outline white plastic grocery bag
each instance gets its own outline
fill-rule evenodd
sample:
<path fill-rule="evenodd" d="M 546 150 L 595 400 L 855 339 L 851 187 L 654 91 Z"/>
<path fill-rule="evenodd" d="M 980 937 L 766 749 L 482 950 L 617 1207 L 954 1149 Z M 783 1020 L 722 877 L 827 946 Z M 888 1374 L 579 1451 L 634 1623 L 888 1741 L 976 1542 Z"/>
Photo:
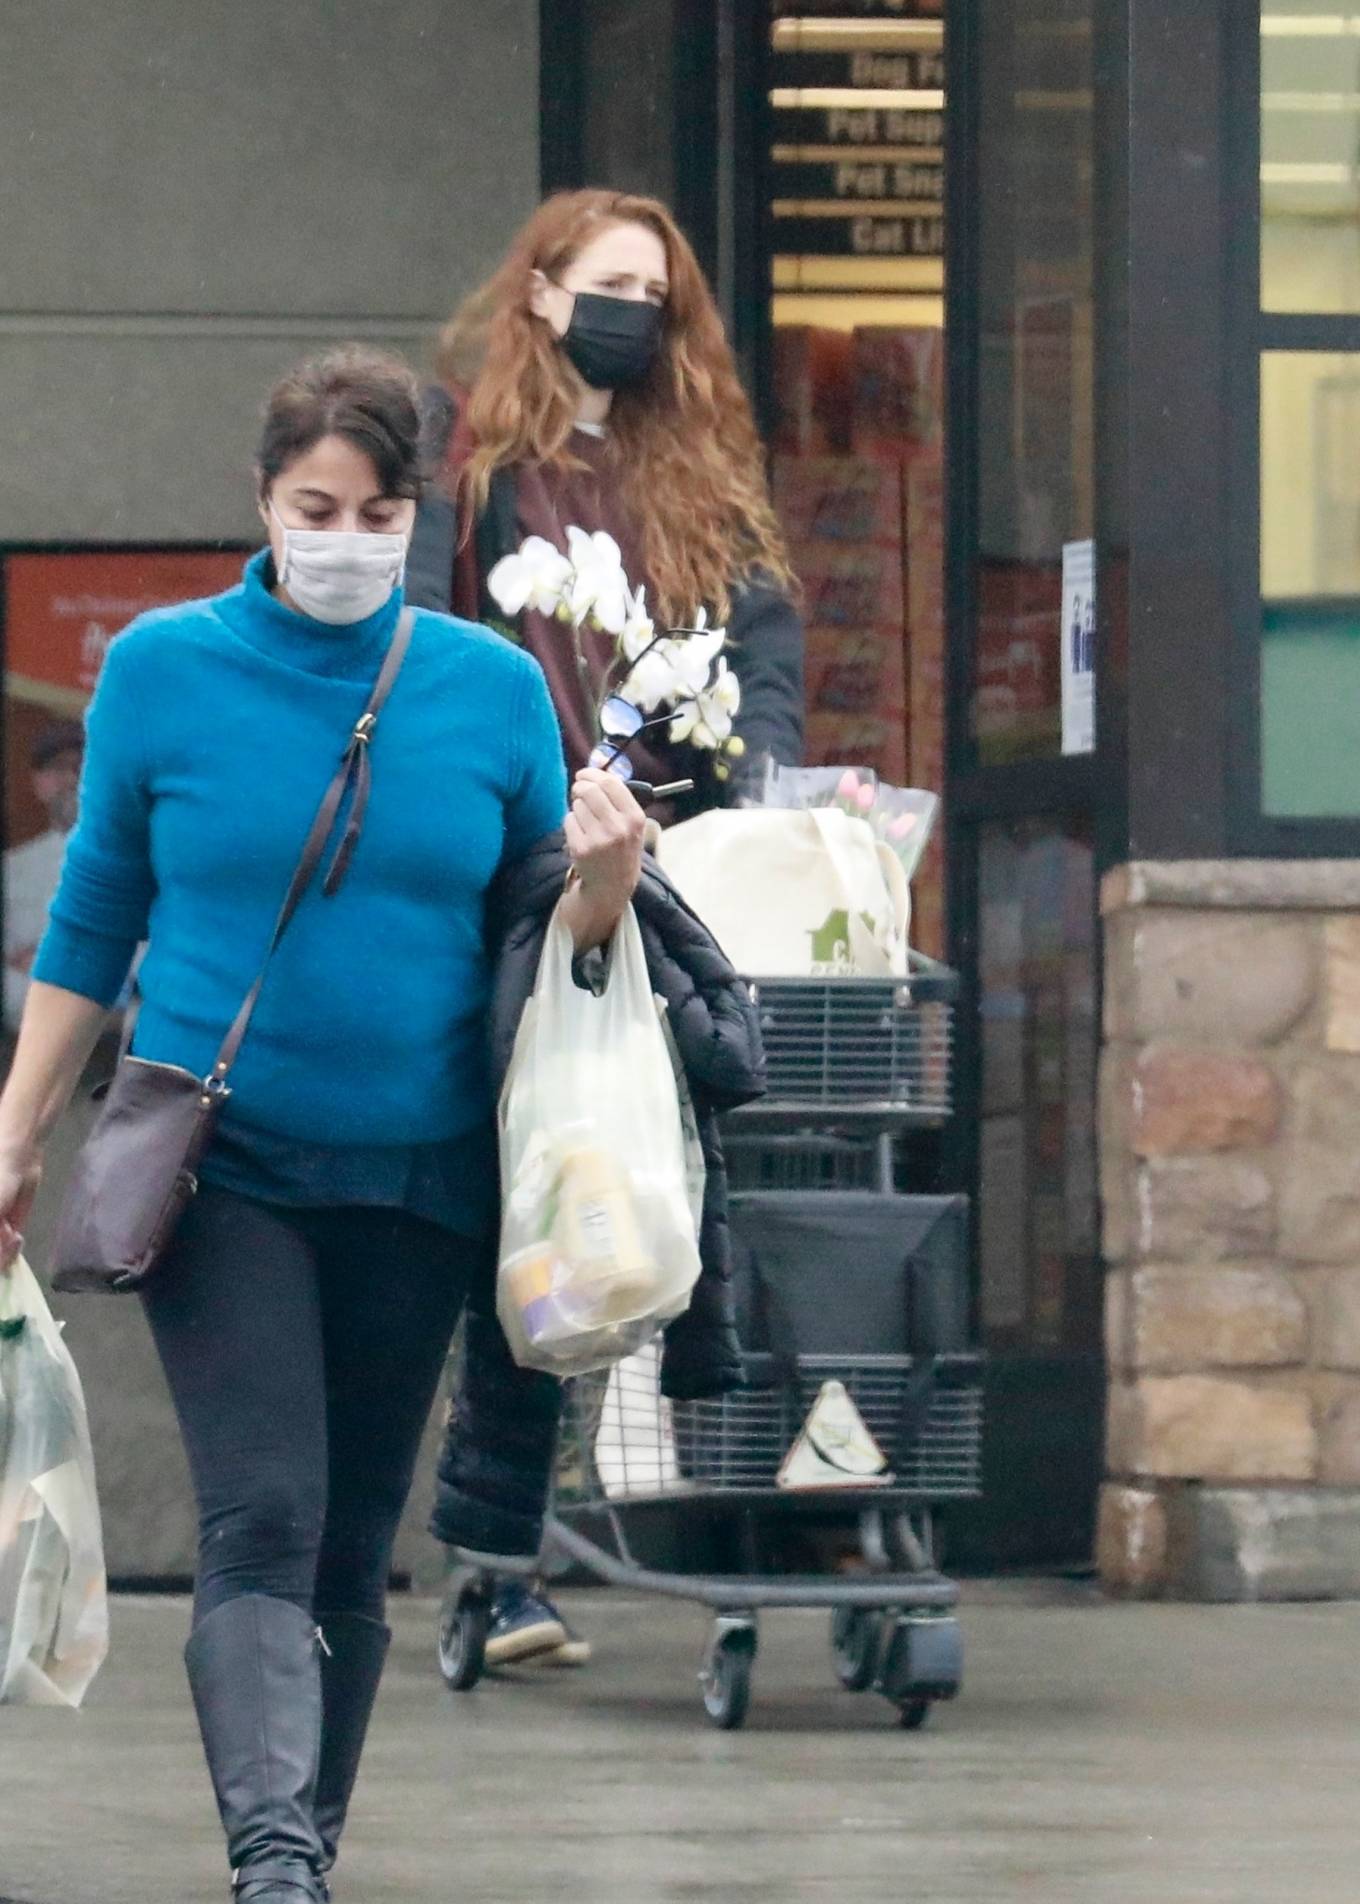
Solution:
<path fill-rule="evenodd" d="M 105 1657 L 108 1645 L 108 1614 L 101 1528 L 87 1415 L 78 1374 L 32 1271 L 21 1258 L 7 1276 L 0 1274 L 0 1702 L 79 1706 Z"/>
<path fill-rule="evenodd" d="M 793 811 L 753 808 L 711 811 L 663 832 L 659 848 L 660 863 L 691 907 L 701 916 L 738 970 L 757 977 L 903 976 L 907 970 L 907 941 L 910 913 L 909 887 L 898 857 L 863 820 L 833 808 Z"/>
<path fill-rule="evenodd" d="M 572 937 L 557 913 L 550 923 L 534 992 L 520 1026 L 499 1109 L 503 1208 L 497 1311 L 517 1363 L 564 1377 L 607 1367 L 642 1347 L 662 1325 L 684 1311 L 700 1270 L 691 1153 L 670 1049 L 650 983 L 640 931 L 631 907 L 616 931 L 600 996 L 574 983 Z"/>

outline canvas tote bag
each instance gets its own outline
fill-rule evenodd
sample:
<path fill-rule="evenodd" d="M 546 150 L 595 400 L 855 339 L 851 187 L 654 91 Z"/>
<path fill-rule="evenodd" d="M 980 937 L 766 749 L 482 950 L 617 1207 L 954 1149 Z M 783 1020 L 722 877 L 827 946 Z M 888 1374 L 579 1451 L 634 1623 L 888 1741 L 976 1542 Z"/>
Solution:
<path fill-rule="evenodd" d="M 864 820 L 833 808 L 794 810 L 756 808 L 712 811 L 663 832 L 658 853 L 660 864 L 690 906 L 702 918 L 738 970 L 759 977 L 906 976 L 910 893 L 899 859 Z"/>

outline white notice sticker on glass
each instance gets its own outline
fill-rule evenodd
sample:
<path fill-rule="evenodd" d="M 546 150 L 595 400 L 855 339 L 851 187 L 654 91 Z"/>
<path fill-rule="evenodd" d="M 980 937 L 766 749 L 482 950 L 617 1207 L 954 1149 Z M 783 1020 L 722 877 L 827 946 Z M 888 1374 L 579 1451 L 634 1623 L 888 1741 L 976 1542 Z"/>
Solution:
<path fill-rule="evenodd" d="M 1091 753 L 1095 751 L 1095 686 L 1094 659 L 1096 620 L 1095 589 L 1095 544 L 1090 539 L 1063 545 L 1062 628 L 1062 750 L 1064 755 Z"/>

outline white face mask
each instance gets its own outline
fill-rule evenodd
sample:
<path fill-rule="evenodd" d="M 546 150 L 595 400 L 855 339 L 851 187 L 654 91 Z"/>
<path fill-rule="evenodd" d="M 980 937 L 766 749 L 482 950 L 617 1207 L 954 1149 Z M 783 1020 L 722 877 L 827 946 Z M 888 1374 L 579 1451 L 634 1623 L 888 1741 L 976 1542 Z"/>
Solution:
<path fill-rule="evenodd" d="M 269 508 L 283 535 L 277 578 L 302 613 L 329 625 L 349 624 L 367 618 L 383 606 L 403 578 L 409 538 L 403 533 L 300 530 L 285 525 L 270 499 Z"/>

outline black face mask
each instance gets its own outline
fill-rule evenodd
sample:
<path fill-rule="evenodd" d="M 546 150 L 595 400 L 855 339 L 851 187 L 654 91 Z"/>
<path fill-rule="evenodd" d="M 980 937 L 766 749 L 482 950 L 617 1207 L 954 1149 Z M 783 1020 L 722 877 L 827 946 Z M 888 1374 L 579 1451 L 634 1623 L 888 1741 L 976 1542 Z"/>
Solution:
<path fill-rule="evenodd" d="M 652 367 L 660 347 L 663 322 L 663 309 L 648 302 L 587 293 L 576 293 L 570 324 L 560 343 L 567 356 L 587 384 L 596 389 L 620 389 L 640 382 Z"/>

